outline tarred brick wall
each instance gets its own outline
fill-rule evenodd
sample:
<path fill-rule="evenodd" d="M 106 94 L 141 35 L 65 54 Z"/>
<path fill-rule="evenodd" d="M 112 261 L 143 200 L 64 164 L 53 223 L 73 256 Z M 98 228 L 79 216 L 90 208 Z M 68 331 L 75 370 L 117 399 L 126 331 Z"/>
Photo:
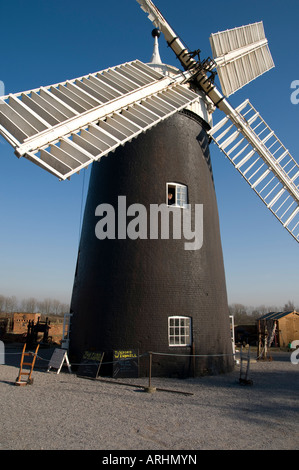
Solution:
<path fill-rule="evenodd" d="M 192 334 L 195 355 L 211 355 L 195 359 L 196 373 L 229 371 L 233 366 L 232 348 L 217 204 L 211 167 L 207 135 L 198 119 L 178 113 L 97 163 L 93 165 L 82 230 L 79 258 L 76 271 L 71 309 L 73 314 L 71 332 L 70 354 L 77 362 L 85 350 L 105 351 L 105 361 L 114 349 L 139 349 L 141 354 L 150 351 L 167 354 L 190 355 L 192 347 L 170 347 L 168 343 L 168 317 L 175 315 L 192 317 Z M 203 247 L 196 251 L 184 251 L 185 240 L 122 239 L 98 240 L 95 235 L 95 226 L 99 218 L 94 216 L 98 204 L 107 203 L 113 205 L 117 211 L 118 195 L 126 196 L 127 207 L 136 202 L 146 207 L 149 215 L 151 204 L 166 204 L 166 182 L 180 183 L 188 186 L 189 201 L 194 211 L 194 204 L 203 204 L 204 215 L 203 228 Z M 193 361 L 189 358 L 160 355 L 153 358 L 153 375 L 187 375 L 192 372 Z M 146 374 L 148 369 L 148 358 L 144 358 L 140 374 Z M 216 358 L 215 354 L 228 355 Z"/>

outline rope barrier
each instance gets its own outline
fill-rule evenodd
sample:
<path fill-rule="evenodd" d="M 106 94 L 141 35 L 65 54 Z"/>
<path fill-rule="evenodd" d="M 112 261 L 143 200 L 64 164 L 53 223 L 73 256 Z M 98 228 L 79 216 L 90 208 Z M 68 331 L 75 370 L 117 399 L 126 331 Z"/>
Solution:
<path fill-rule="evenodd" d="M 149 371 L 148 386 L 134 385 L 143 388 L 145 392 L 151 393 L 155 393 L 157 391 L 185 394 L 186 395 L 193 395 L 193 393 L 184 391 L 171 390 L 163 388 L 158 388 L 152 385 L 152 355 L 161 356 L 166 356 L 191 358 L 214 357 L 235 357 L 237 353 L 225 354 L 177 354 L 169 353 L 151 352 L 147 352 L 142 354 L 138 355 L 138 359 L 140 358 L 149 357 Z M 101 362 L 101 365 L 113 364 L 127 361 L 133 359 L 129 357 L 128 358 L 118 359 L 117 361 Z M 31 351 L 27 351 L 32 353 L 37 359 L 48 362 L 50 366 L 51 359 L 47 359 Z M 84 366 L 94 366 L 99 367 L 99 363 L 92 362 L 84 362 Z M 68 363 L 69 371 L 71 366 L 79 366 L 83 363 Z M 13 352 L 5 354 L 12 355 L 21 355 L 21 352 Z M 121 382 L 109 382 L 124 385 L 129 385 Z M 60 348 L 55 348 L 54 351 L 57 349 L 62 349 Z"/>
<path fill-rule="evenodd" d="M 150 352 L 151 354 L 156 355 L 168 356 L 185 357 L 216 357 L 231 356 L 235 356 L 236 354 L 237 353 L 225 354 L 212 354 L 200 355 L 196 354 L 192 355 L 184 354 L 178 354 L 162 353 Z"/>
<path fill-rule="evenodd" d="M 138 356 L 138 358 L 148 357 L 150 354 L 155 355 L 162 356 L 183 357 L 188 358 L 188 357 L 192 358 L 201 357 L 232 357 L 236 356 L 236 353 L 226 354 L 179 354 L 165 353 L 157 352 L 149 351 L 151 352 L 144 353 Z M 102 362 L 102 365 L 106 365 L 113 364 L 116 362 L 123 362 L 133 359 L 131 358 L 123 358 L 125 359 L 120 359 L 116 361 Z M 37 355 L 36 358 L 43 361 L 49 362 L 51 360 L 42 357 L 39 355 Z M 5 355 L 22 355 L 22 353 L 21 352 L 9 353 L 6 352 Z M 70 363 L 71 366 L 77 366 L 81 365 L 81 363 Z M 98 364 L 85 362 L 84 364 L 87 365 L 96 365 Z M 32 352 L 33 356 L 36 353 Z"/>

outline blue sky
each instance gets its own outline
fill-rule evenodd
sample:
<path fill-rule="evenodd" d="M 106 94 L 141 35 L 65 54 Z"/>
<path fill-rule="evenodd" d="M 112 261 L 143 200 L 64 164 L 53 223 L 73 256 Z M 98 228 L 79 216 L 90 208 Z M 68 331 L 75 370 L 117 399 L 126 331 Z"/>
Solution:
<path fill-rule="evenodd" d="M 77 77 L 136 59 L 146 62 L 151 58 L 153 44 L 151 34 L 152 26 L 136 0 L 116 0 L 109 2 L 94 0 L 81 1 L 77 0 L 12 0 L 8 2 L 0 0 L 0 29 L 1 47 L 0 80 L 5 83 L 5 94 L 23 91 Z M 72 177 L 71 181 L 62 182 L 24 159 L 17 160 L 12 149 L 0 136 L 0 295 L 15 295 L 20 299 L 33 296 L 39 299 L 50 297 L 69 303 L 71 296 L 79 239 L 81 217 L 90 169 Z M 235 0 L 215 0 L 211 3 L 188 0 L 157 0 L 156 4 L 169 22 L 191 50 L 201 48 L 201 58 L 211 56 L 209 37 L 211 33 L 262 20 L 276 67 L 229 98 L 234 107 L 248 98 L 298 162 L 299 158 L 299 106 L 291 104 L 291 82 L 299 79 L 299 37 L 298 26 L 299 4 L 296 0 L 276 0 L 245 1 Z M 249 306 L 267 305 L 281 307 L 290 299 L 299 307 L 299 246 L 267 209 L 216 147 L 212 144 L 211 153 L 218 203 L 229 303 L 242 303 Z M 160 54 L 165 63 L 179 65 L 174 55 L 160 36 Z M 218 111 L 214 116 L 216 122 L 223 117 Z"/>

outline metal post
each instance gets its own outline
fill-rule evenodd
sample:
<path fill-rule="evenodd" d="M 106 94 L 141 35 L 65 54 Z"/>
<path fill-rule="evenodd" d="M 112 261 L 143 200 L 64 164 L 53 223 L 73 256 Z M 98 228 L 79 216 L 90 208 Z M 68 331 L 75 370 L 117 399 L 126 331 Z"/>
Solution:
<path fill-rule="evenodd" d="M 152 361 L 152 353 L 149 353 L 149 388 L 151 388 L 151 377 Z"/>
<path fill-rule="evenodd" d="M 193 341 L 192 344 L 192 354 L 193 358 L 192 356 L 193 370 L 193 377 L 196 377 L 196 371 L 195 356 L 195 345 Z"/>
<path fill-rule="evenodd" d="M 262 321 L 258 320 L 258 341 L 257 358 L 258 360 L 261 359 L 261 354 L 262 348 L 261 341 L 262 343 L 261 334 L 261 322 Z"/>
<path fill-rule="evenodd" d="M 156 392 L 156 387 L 152 387 L 151 384 L 152 365 L 152 354 L 153 353 L 149 352 L 149 382 L 148 387 L 145 387 L 144 390 L 149 393 L 152 393 Z"/>

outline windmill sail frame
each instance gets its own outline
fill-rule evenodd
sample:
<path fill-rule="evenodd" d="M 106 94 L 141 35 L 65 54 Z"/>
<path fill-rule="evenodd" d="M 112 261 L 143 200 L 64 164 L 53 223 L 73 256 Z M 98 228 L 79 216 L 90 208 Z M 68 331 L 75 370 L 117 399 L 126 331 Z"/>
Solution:
<path fill-rule="evenodd" d="M 161 29 L 167 41 L 186 71 L 174 75 L 164 75 L 145 64 L 137 60 L 75 79 L 21 93 L 13 94 L 0 98 L 0 133 L 14 148 L 17 156 L 23 156 L 63 180 L 78 172 L 100 158 L 181 110 L 189 108 L 201 99 L 200 94 L 191 91 L 188 81 L 202 90 L 215 106 L 227 116 L 210 130 L 210 136 L 283 225 L 298 242 L 299 208 L 298 165 L 264 120 L 259 120 L 267 134 L 265 138 L 250 125 L 261 118 L 249 102 L 235 110 L 215 85 L 211 71 L 213 61 L 197 62 L 151 0 L 137 0 L 155 26 Z M 210 40 L 217 67 L 225 94 L 229 95 L 250 81 L 274 66 L 265 36 L 262 21 L 212 35 Z M 259 186 L 270 177 L 279 183 L 275 187 L 282 187 L 278 192 L 273 188 L 270 193 L 273 197 L 269 200 Z M 256 154 L 261 161 L 262 173 L 256 171 L 248 178 L 249 169 L 244 165 L 252 161 Z M 245 155 L 239 144 L 228 147 L 240 137 L 241 142 L 246 141 L 244 149 L 251 148 Z M 248 119 L 241 111 L 248 105 L 253 115 Z M 230 122 L 229 127 L 224 132 L 222 127 Z M 236 155 L 231 153 L 234 149 L 238 150 Z M 278 148 L 273 152 L 276 144 Z"/>
<path fill-rule="evenodd" d="M 244 122 L 242 126 L 236 127 L 235 122 L 228 116 L 215 125 L 208 133 L 220 149 L 267 207 L 292 236 L 299 242 L 299 165 L 247 98 L 236 110 L 239 115 L 239 120 Z M 254 139 L 249 137 L 249 133 Z"/>
<path fill-rule="evenodd" d="M 225 96 L 229 96 L 253 80 L 274 67 L 274 63 L 268 46 L 268 42 L 265 36 L 263 22 L 259 22 L 243 26 L 212 34 L 210 40 L 213 56 L 216 66 L 222 90 Z"/>
<path fill-rule="evenodd" d="M 8 95 L 0 99 L 0 132 L 14 148 L 17 156 L 23 156 L 63 180 L 91 164 L 126 142 L 131 140 L 173 114 L 199 100 L 199 96 L 184 85 L 189 73 L 179 74 L 175 77 L 162 75 L 138 60 L 124 64 L 72 80 L 22 93 Z"/>

